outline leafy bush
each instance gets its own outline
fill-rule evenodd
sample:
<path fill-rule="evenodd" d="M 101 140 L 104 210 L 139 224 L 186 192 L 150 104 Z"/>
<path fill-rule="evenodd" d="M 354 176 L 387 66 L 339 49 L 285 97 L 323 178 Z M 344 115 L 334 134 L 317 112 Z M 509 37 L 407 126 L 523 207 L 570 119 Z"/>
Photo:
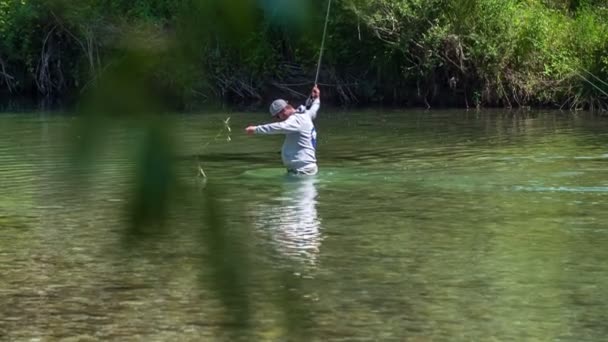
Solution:
<path fill-rule="evenodd" d="M 324 94 L 342 103 L 388 103 L 412 105 L 489 106 L 543 106 L 602 109 L 607 104 L 608 54 L 608 0 L 336 0 L 333 8 L 321 79 L 327 90 Z M 248 0 L 239 2 L 190 0 L 178 2 L 169 0 L 134 1 L 2 0 L 0 8 L 0 92 L 77 99 L 116 63 L 131 52 L 155 59 L 143 73 L 170 97 L 177 108 L 187 108 L 216 101 L 235 103 L 262 102 L 279 92 L 297 96 L 311 86 L 319 51 L 326 1 L 308 1 Z"/>

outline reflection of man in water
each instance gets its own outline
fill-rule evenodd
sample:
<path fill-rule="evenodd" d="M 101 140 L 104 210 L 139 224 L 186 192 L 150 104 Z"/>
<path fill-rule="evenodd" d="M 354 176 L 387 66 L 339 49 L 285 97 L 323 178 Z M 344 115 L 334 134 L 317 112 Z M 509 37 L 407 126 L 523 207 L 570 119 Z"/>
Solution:
<path fill-rule="evenodd" d="M 284 180 L 283 191 L 278 205 L 261 205 L 256 211 L 255 225 L 257 229 L 270 234 L 273 243 L 281 254 L 315 265 L 322 239 L 320 228 L 320 220 L 317 213 L 317 190 L 314 178 L 296 178 Z"/>
<path fill-rule="evenodd" d="M 316 84 L 306 105 L 295 109 L 284 100 L 280 99 L 274 101 L 270 107 L 270 114 L 280 122 L 257 126 L 250 126 L 245 129 L 248 134 L 285 134 L 286 136 L 282 149 L 282 156 L 283 164 L 287 167 L 288 173 L 299 175 L 315 175 L 318 171 L 316 156 L 316 140 L 317 134 L 313 121 L 316 117 L 320 104 L 320 92 Z"/>

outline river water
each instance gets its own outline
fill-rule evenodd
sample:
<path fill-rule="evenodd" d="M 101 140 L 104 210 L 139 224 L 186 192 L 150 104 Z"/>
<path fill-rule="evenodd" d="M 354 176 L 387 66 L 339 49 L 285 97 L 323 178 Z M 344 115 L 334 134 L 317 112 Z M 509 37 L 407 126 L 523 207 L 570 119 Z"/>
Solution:
<path fill-rule="evenodd" d="M 281 137 L 249 137 L 242 133 L 244 126 L 266 120 L 266 114 L 225 113 L 198 115 L 175 115 L 164 125 L 173 154 L 156 164 L 140 156 L 150 141 L 138 123 L 120 121 L 85 129 L 80 118 L 41 113 L 0 115 L 0 340 L 108 340 L 137 341 L 263 340 L 350 341 L 380 340 L 443 341 L 599 341 L 608 336 L 608 118 L 564 112 L 445 111 L 409 111 L 373 110 L 362 112 L 322 112 L 317 122 L 320 175 L 311 179 L 286 178 L 280 166 Z M 166 192 L 144 191 L 140 197 L 161 205 L 146 212 L 133 204 L 142 183 L 153 189 L 162 177 L 154 173 L 170 162 L 175 179 Z M 143 211 L 160 222 L 145 221 L 133 235 L 133 218 Z M 141 183 L 142 169 L 153 174 Z M 208 179 L 197 176 L 201 167 Z M 222 122 L 229 117 L 230 132 Z"/>

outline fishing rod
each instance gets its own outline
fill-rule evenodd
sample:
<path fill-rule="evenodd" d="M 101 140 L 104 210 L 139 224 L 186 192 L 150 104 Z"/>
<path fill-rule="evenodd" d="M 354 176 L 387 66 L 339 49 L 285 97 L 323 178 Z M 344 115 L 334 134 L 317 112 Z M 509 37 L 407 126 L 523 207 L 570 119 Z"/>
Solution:
<path fill-rule="evenodd" d="M 318 63 L 315 80 L 314 84 L 317 85 L 319 77 L 322 61 L 323 54 L 326 40 L 326 36 L 328 27 L 328 23 L 331 9 L 332 0 L 328 0 L 328 4 L 323 34 L 322 38 L 322 42 L 320 51 Z"/>
<path fill-rule="evenodd" d="M 325 45 L 328 26 L 329 19 L 331 8 L 332 0 L 328 0 L 328 4 L 327 9 L 323 33 L 321 46 L 319 56 L 316 73 L 314 84 L 315 88 L 318 85 L 318 81 L 320 73 Z M 313 102 L 312 94 L 306 101 L 305 108 L 310 109 Z"/>

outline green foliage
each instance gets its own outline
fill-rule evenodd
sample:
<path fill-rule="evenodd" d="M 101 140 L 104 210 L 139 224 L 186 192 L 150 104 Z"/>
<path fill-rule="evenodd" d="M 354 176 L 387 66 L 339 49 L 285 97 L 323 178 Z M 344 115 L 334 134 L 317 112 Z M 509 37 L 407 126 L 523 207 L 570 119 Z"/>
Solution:
<path fill-rule="evenodd" d="M 421 2 L 414 0 L 388 1 L 378 0 L 363 2 L 350 1 L 353 9 L 374 33 L 407 58 L 412 63 L 403 73 L 403 78 L 416 80 L 429 88 L 422 93 L 425 102 L 433 102 L 434 98 L 449 96 L 451 92 L 467 100 L 478 100 L 472 94 L 482 94 L 481 103 L 488 105 L 520 106 L 532 104 L 555 105 L 565 101 L 574 108 L 592 107 L 592 101 L 601 107 L 605 105 L 605 99 L 599 91 L 582 91 L 590 87 L 597 88 L 577 75 L 586 69 L 602 80 L 607 78 L 601 71 L 601 56 L 605 55 L 608 36 L 606 29 L 606 2 L 556 2 L 505 0 L 461 0 L 449 2 Z"/>
<path fill-rule="evenodd" d="M 341 102 L 388 102 L 406 104 L 468 105 L 477 101 L 482 105 L 515 106 L 542 105 L 578 108 L 606 107 L 603 82 L 607 79 L 608 1 L 604 0 L 390 0 L 340 0 L 333 6 L 324 65 L 321 75 L 322 84 L 332 85 L 324 94 Z M 217 101 L 235 103 L 260 102 L 277 93 L 305 92 L 315 71 L 326 2 L 321 0 L 284 2 L 275 0 L 219 1 L 190 0 L 179 2 L 170 0 L 130 1 L 5 0 L 0 2 L 0 81 L 2 91 L 7 91 L 77 99 L 134 47 L 143 55 L 154 54 L 156 61 L 147 71 L 146 79 L 168 95 L 173 108 L 191 108 Z"/>
<path fill-rule="evenodd" d="M 12 63 L 20 64 L 21 73 L 30 72 L 35 69 L 35 53 L 40 49 L 40 45 L 36 42 L 35 38 L 39 32 L 39 25 L 37 21 L 40 16 L 40 12 L 38 8 L 29 1 L 21 0 L 7 0 L 5 1 L 0 1 L 0 61 L 4 61 L 6 67 Z"/>

